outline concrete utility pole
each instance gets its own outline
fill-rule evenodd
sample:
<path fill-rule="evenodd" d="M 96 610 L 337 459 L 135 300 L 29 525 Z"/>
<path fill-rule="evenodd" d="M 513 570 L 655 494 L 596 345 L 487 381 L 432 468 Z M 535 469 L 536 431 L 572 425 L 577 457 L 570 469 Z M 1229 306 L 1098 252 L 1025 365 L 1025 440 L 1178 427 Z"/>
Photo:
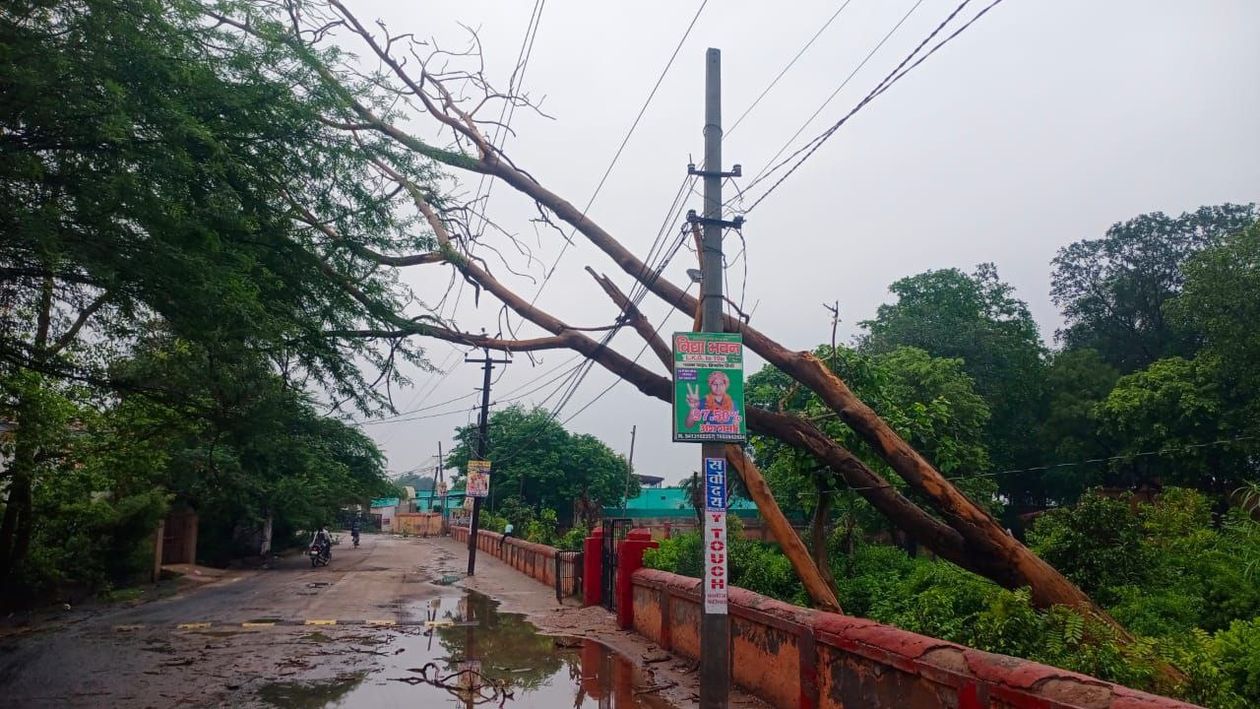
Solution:
<path fill-rule="evenodd" d="M 438 464 L 435 473 L 435 484 L 437 488 L 442 519 L 440 527 L 440 534 L 444 535 L 448 533 L 447 525 L 448 521 L 448 490 L 446 489 L 444 475 L 444 460 L 443 455 L 442 442 L 438 441 Z"/>
<path fill-rule="evenodd" d="M 466 363 L 478 363 L 483 364 L 484 375 L 482 391 L 482 398 L 477 447 L 477 459 L 484 460 L 488 450 L 488 413 L 491 382 L 491 374 L 495 364 L 508 364 L 512 361 L 508 359 L 491 359 L 489 348 L 484 348 L 485 358 L 477 359 L 464 358 Z M 475 572 L 477 545 L 477 539 L 479 527 L 479 516 L 484 498 L 477 496 L 474 500 L 469 534 L 467 575 L 472 576 Z M 469 488 L 466 484 L 466 495 Z"/>
<path fill-rule="evenodd" d="M 637 430 L 637 425 L 632 425 L 632 431 L 628 459 L 627 458 L 628 467 L 625 488 L 623 492 L 623 501 L 622 512 L 624 516 L 628 507 L 628 493 L 634 469 L 633 464 L 633 460 Z"/>
<path fill-rule="evenodd" d="M 722 152 L 720 50 L 710 47 L 706 53 L 705 122 L 703 131 L 705 142 L 703 177 L 703 230 L 701 260 L 701 332 L 720 332 L 724 329 L 722 319 L 723 294 L 722 263 L 722 185 L 725 175 L 722 171 Z M 727 707 L 730 685 L 730 637 L 729 616 L 725 613 L 708 613 L 702 604 L 700 655 L 700 709 L 723 709 Z M 707 470 L 704 460 L 710 458 L 725 458 L 725 443 L 704 442 L 702 446 L 701 470 Z"/>

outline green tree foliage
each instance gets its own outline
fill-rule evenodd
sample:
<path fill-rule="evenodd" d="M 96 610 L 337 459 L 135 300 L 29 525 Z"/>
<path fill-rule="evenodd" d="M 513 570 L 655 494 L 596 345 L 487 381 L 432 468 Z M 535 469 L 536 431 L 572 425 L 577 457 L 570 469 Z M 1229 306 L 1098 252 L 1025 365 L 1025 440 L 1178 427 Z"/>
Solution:
<path fill-rule="evenodd" d="M 397 477 L 394 482 L 399 486 L 413 486 L 417 492 L 434 490 L 436 486 L 435 478 L 431 475 L 428 475 L 412 472 Z"/>
<path fill-rule="evenodd" d="M 1049 463 L 1082 461 L 1109 456 L 1112 449 L 1099 434 L 1095 413 L 1099 403 L 1106 399 L 1119 377 L 1118 372 L 1104 361 L 1093 349 L 1078 349 L 1059 352 L 1051 358 L 1046 374 L 1048 405 L 1040 430 L 1041 445 Z M 1085 489 L 1101 482 L 1103 466 L 1072 465 L 1048 470 L 1041 475 L 1041 484 L 1049 501 L 1072 503 Z"/>
<path fill-rule="evenodd" d="M 888 421 L 903 437 L 948 475 L 962 476 L 986 470 L 989 464 L 984 432 L 990 415 L 988 405 L 975 390 L 961 360 L 932 357 L 921 349 L 905 347 L 874 355 L 840 347 L 823 346 L 814 351 L 863 400 Z M 745 388 L 748 404 L 775 410 L 794 411 L 814 420 L 826 432 L 896 484 L 901 483 L 860 438 L 833 417 L 816 395 L 799 387 L 779 371 L 768 366 L 749 378 Z M 812 514 L 821 493 L 813 474 L 822 467 L 811 457 L 772 438 L 752 436 L 756 460 L 787 513 L 802 517 Z M 862 499 L 845 492 L 838 498 L 840 512 L 854 515 L 868 531 L 889 527 Z M 960 485 L 980 503 L 996 509 L 998 503 L 991 478 L 973 478 L 960 481 Z M 839 491 L 827 475 L 822 494 L 835 494 Z"/>
<path fill-rule="evenodd" d="M 901 279 L 889 288 L 898 301 L 880 306 L 874 319 L 860 323 L 868 332 L 858 340 L 861 352 L 885 353 L 899 347 L 916 347 L 935 357 L 958 359 L 974 383 L 975 390 L 986 401 L 991 414 L 987 423 L 985 442 L 994 465 L 1002 469 L 1039 463 L 1039 449 L 1026 432 L 1034 429 L 1044 406 L 1044 349 L 1037 327 L 1025 303 L 1014 296 L 1013 288 L 1000 280 L 993 264 L 980 264 L 971 275 L 956 269 L 936 270 Z M 1021 504 L 1029 495 L 1018 487 L 1019 479 L 1005 478 L 1006 493 Z"/>
<path fill-rule="evenodd" d="M 319 391 L 339 406 L 371 410 L 387 405 L 377 383 L 397 381 L 396 361 L 424 364 L 419 351 L 404 342 L 380 343 L 360 335 L 362 329 L 392 323 L 412 295 L 387 271 L 373 268 L 372 252 L 427 249 L 432 241 L 396 210 L 405 196 L 387 191 L 368 159 L 391 147 L 371 134 L 358 139 L 321 121 L 324 110 L 345 97 L 292 89 L 310 69 L 263 46 L 248 44 L 209 21 L 200 2 L 144 0 L 18 0 L 0 14 L 0 213 L 0 379 L 27 392 L 4 407 L 14 461 L 4 472 L 5 506 L 0 531 L 0 584 L 57 520 L 48 480 L 64 474 L 41 431 L 82 428 L 89 413 L 114 423 L 161 428 L 149 453 L 156 469 L 175 471 L 145 489 L 205 496 L 209 518 L 221 501 L 228 526 L 268 512 L 294 524 L 312 522 L 347 491 L 374 485 L 380 456 L 363 436 L 318 415 L 304 391 Z M 153 372 L 153 338 L 184 343 L 211 367 Z M 66 396 L 81 408 L 78 419 L 67 424 L 32 403 Z M 434 174 L 429 168 L 396 156 L 421 185 Z M 126 477 L 125 468 L 78 460 L 74 464 Z M 101 498 L 122 510 L 126 497 Z M 72 392 L 71 380 L 92 390 Z"/>
<path fill-rule="evenodd" d="M 619 504 L 628 490 L 631 497 L 638 493 L 638 481 L 630 476 L 627 461 L 593 435 L 569 433 L 546 409 L 511 406 L 490 415 L 488 459 L 493 462 L 492 495 L 497 503 L 490 508 L 503 512 L 498 505 L 511 496 L 528 508 L 556 510 L 562 527 L 572 525 L 575 502 L 603 505 Z M 462 481 L 467 463 L 477 449 L 478 429 L 475 424 L 456 430 L 456 446 L 447 459 L 448 466 L 455 470 L 455 480 Z"/>
<path fill-rule="evenodd" d="M 1234 414 L 1223 398 L 1219 365 L 1213 358 L 1201 356 L 1191 360 L 1174 357 L 1156 361 L 1145 369 L 1121 378 L 1105 400 L 1098 405 L 1095 414 L 1102 433 L 1112 438 L 1118 454 L 1133 454 L 1132 458 L 1111 463 L 1117 482 L 1132 486 L 1143 482 L 1192 486 L 1220 497 L 1231 492 L 1253 473 L 1246 447 L 1216 444 L 1233 436 L 1237 433 Z M 1159 450 L 1159 455 L 1139 454 Z"/>
<path fill-rule="evenodd" d="M 1147 213 L 1112 226 L 1102 238 L 1081 240 L 1061 249 L 1053 262 L 1052 297 L 1062 310 L 1067 326 L 1058 334 L 1068 349 L 1087 347 L 1096 350 L 1104 360 L 1124 373 L 1134 372 L 1165 356 L 1192 356 L 1196 345 L 1192 334 L 1178 330 L 1165 314 L 1165 304 L 1180 292 L 1186 277 L 1183 268 L 1193 255 L 1254 223 L 1260 215 L 1254 205 L 1222 204 L 1170 217 L 1161 212 Z"/>
<path fill-rule="evenodd" d="M 894 547 L 864 542 L 849 551 L 838 529 L 832 538 L 832 562 L 839 600 L 845 612 L 980 649 L 1022 657 L 1136 687 L 1163 691 L 1219 709 L 1240 709 L 1260 701 L 1260 587 L 1239 560 L 1260 552 L 1259 524 L 1244 514 L 1233 514 L 1222 530 L 1212 526 L 1208 499 L 1194 490 L 1169 488 L 1154 505 L 1088 493 L 1077 507 L 1059 509 L 1038 518 L 1031 535 L 1037 551 L 1103 601 L 1107 610 L 1139 636 L 1136 643 L 1121 642 L 1110 628 L 1060 606 L 1042 612 L 1031 605 L 1027 589 L 1009 590 L 946 562 L 913 557 Z M 793 603 L 804 600 L 799 581 L 777 572 L 787 562 L 775 546 L 731 536 L 732 584 Z M 699 534 L 691 533 L 672 538 L 644 554 L 647 566 L 695 577 L 702 575 Z M 1178 688 L 1160 685 L 1158 666 L 1170 661 L 1185 672 L 1189 680 Z"/>
<path fill-rule="evenodd" d="M 329 243 L 328 234 L 295 220 L 295 204 L 322 212 L 346 210 L 333 226 L 376 248 L 428 245 L 393 215 L 394 200 L 379 200 L 364 147 L 318 120 L 327 96 L 299 94 L 273 76 L 278 57 L 262 54 L 208 27 L 196 3 L 149 0 L 59 2 L 17 2 L 0 17 L 0 81 L 8 100 L 0 103 L 0 242 L 0 283 L 7 303 L 0 355 L 6 362 L 58 371 L 90 361 L 51 359 L 26 336 L 51 290 L 52 319 L 69 322 L 100 300 L 91 318 L 115 347 L 127 344 L 145 318 L 157 314 L 177 336 L 208 341 L 269 342 L 291 371 L 300 371 L 344 398 L 367 404 L 375 391 L 360 375 L 354 358 L 385 366 L 390 352 L 379 352 L 365 340 L 328 338 L 327 331 L 352 329 L 369 315 L 338 278 L 352 275 L 357 289 L 389 306 L 407 296 L 386 274 L 363 269 L 346 244 Z"/>
<path fill-rule="evenodd" d="M 1260 317 L 1260 221 L 1247 229 L 1225 238 L 1218 244 L 1195 255 L 1185 265 L 1185 285 L 1182 293 L 1166 307 L 1171 318 L 1183 331 L 1194 335 L 1201 346 L 1200 358 L 1208 357 L 1214 366 L 1219 388 L 1240 429 L 1250 434 L 1260 429 L 1260 371 L 1256 366 L 1260 359 L 1260 338 L 1254 325 Z"/>

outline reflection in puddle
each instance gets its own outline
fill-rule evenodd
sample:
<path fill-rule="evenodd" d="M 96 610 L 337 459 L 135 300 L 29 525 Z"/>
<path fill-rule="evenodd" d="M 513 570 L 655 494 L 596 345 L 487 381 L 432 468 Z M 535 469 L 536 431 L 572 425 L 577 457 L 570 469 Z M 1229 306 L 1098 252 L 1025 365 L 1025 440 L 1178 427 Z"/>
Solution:
<path fill-rule="evenodd" d="M 262 688 L 259 693 L 259 698 L 271 705 L 293 709 L 319 709 L 323 707 L 332 706 L 363 681 L 365 673 L 359 672 L 339 676 L 334 679 L 316 682 L 291 682 L 273 683 Z"/>
<path fill-rule="evenodd" d="M 673 706 L 653 695 L 644 677 L 624 659 L 593 641 L 555 638 L 541 635 L 520 616 L 497 613 L 497 602 L 477 593 L 435 599 L 426 606 L 427 628 L 421 632 L 394 636 L 381 650 L 381 665 L 367 676 L 357 675 L 334 683 L 270 686 L 259 695 L 264 701 L 279 707 L 438 706 L 491 708 L 495 707 L 667 709 Z"/>

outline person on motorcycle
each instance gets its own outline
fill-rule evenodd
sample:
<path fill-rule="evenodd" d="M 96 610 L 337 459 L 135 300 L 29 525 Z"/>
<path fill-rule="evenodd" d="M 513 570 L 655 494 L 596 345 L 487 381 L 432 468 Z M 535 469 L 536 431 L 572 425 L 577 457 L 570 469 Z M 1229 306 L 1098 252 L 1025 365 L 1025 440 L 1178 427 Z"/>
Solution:
<path fill-rule="evenodd" d="M 331 536 L 324 525 L 321 525 L 316 532 L 312 541 L 312 546 L 319 546 L 322 552 L 326 556 L 331 556 L 331 547 L 332 543 Z"/>
<path fill-rule="evenodd" d="M 354 546 L 359 546 L 360 532 L 360 522 L 357 517 L 351 520 L 350 529 Z"/>

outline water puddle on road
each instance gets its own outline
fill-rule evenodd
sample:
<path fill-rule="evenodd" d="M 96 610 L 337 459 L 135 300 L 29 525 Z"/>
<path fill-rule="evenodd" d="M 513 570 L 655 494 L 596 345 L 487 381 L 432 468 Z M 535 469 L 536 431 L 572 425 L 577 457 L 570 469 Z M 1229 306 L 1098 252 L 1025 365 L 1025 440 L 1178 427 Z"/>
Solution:
<path fill-rule="evenodd" d="M 617 709 L 672 709 L 673 705 L 652 694 L 657 688 L 628 661 L 595 641 L 543 636 L 521 616 L 497 612 L 497 602 L 481 594 L 465 592 L 431 600 L 427 605 L 428 627 L 401 632 L 373 649 L 380 660 L 371 672 L 346 674 L 324 682 L 273 683 L 262 688 L 258 697 L 270 705 L 292 709 L 317 709 L 366 706 L 454 706 L 495 708 L 613 707 Z"/>

